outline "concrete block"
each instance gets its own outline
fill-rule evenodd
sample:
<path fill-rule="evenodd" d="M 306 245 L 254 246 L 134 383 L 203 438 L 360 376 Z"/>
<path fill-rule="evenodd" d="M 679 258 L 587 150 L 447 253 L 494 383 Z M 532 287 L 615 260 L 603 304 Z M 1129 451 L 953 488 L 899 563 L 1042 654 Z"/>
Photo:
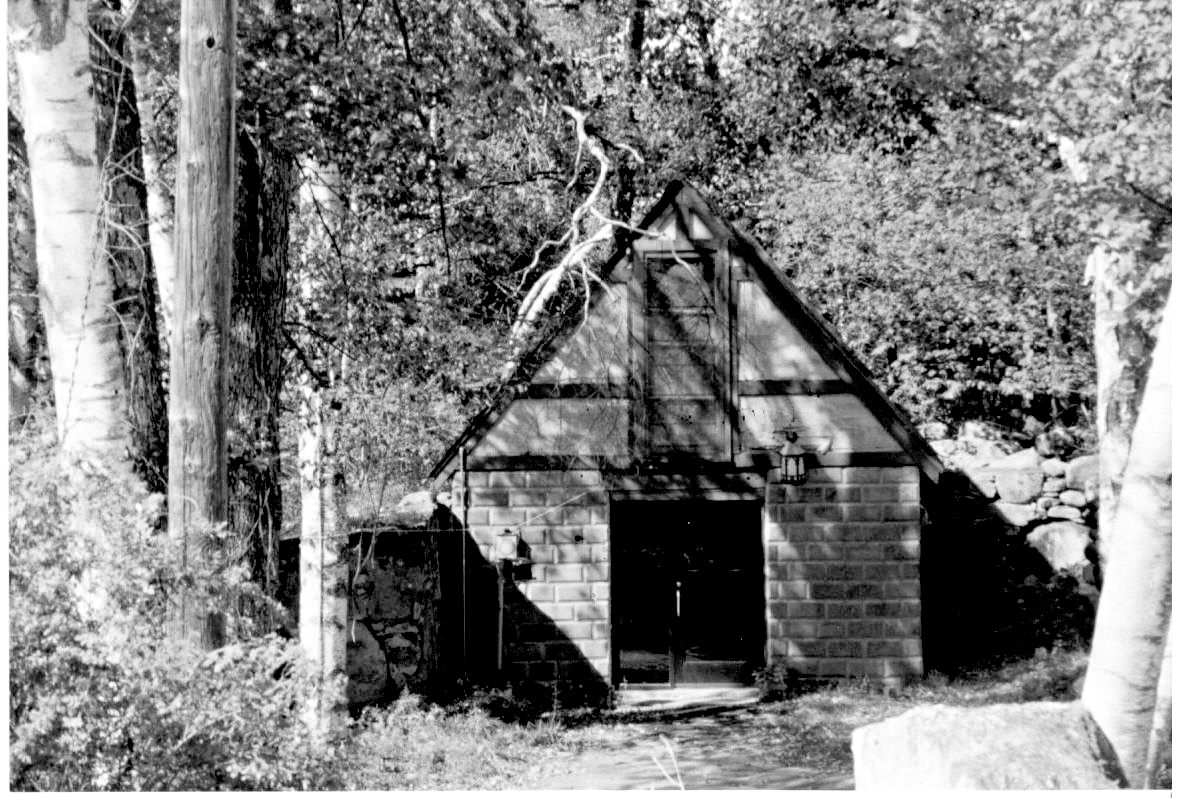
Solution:
<path fill-rule="evenodd" d="M 866 656 L 871 658 L 886 657 L 899 657 L 904 656 L 905 652 L 901 642 L 896 640 L 890 641 L 882 640 L 884 641 L 869 641 L 866 645 Z"/>
<path fill-rule="evenodd" d="M 863 644 L 855 641 L 829 641 L 826 645 L 826 656 L 830 657 L 847 658 L 859 658 L 863 656 Z"/>
<path fill-rule="evenodd" d="M 862 614 L 862 606 L 858 603 L 843 601 L 835 601 L 827 604 L 827 617 L 831 620 L 860 618 Z"/>
<path fill-rule="evenodd" d="M 587 640 L 592 639 L 592 635 L 593 627 L 591 622 L 585 621 L 563 621 L 556 624 L 559 631 L 571 640 L 576 641 Z"/>
<path fill-rule="evenodd" d="M 1120 786 L 1115 761 L 1099 746 L 1100 733 L 1080 702 L 1037 702 L 966 708 L 938 706 L 919 707 L 895 718 L 856 729 L 852 736 L 855 786 L 859 790 L 981 789 L 1020 790 L 1051 789 L 1113 789 Z"/>
<path fill-rule="evenodd" d="M 794 601 L 786 603 L 786 617 L 791 618 L 814 619 L 820 619 L 825 617 L 826 604 L 818 601 Z"/>
<path fill-rule="evenodd" d="M 810 522 L 834 521 L 849 520 L 842 518 L 842 511 L 841 507 L 835 504 L 813 504 L 807 506 L 806 520 Z"/>
<path fill-rule="evenodd" d="M 918 599 L 921 595 L 921 587 L 919 581 L 892 581 L 884 583 L 884 594 L 886 598 L 899 598 Z"/>
<path fill-rule="evenodd" d="M 792 600 L 804 600 L 810 598 L 822 598 L 824 597 L 815 595 L 815 586 L 810 586 L 808 582 L 802 581 L 785 581 L 779 583 L 779 587 L 778 594 L 780 598 Z"/>
<path fill-rule="evenodd" d="M 556 584 L 555 589 L 556 601 L 579 602 L 593 600 L 593 594 L 592 586 L 584 584 Z"/>
<path fill-rule="evenodd" d="M 834 544 L 814 543 L 807 546 L 807 559 L 816 561 L 825 560 L 838 560 L 844 558 L 844 547 L 840 545 Z"/>
<path fill-rule="evenodd" d="M 565 479 L 564 472 L 560 471 L 531 471 L 525 472 L 527 475 L 527 486 L 534 488 L 549 488 L 561 486 L 565 484 Z"/>
<path fill-rule="evenodd" d="M 504 507 L 491 507 L 489 510 L 489 524 L 493 526 L 516 526 L 522 523 L 525 519 L 525 515 L 523 510 Z"/>
<path fill-rule="evenodd" d="M 882 506 L 874 504 L 846 504 L 841 506 L 843 518 L 846 522 L 875 522 L 883 520 L 883 510 Z"/>
<path fill-rule="evenodd" d="M 593 563 L 582 566 L 582 578 L 588 582 L 601 582 L 608 581 L 610 577 L 610 567 L 609 563 Z"/>
<path fill-rule="evenodd" d="M 920 509 L 917 503 L 910 503 L 902 502 L 900 503 L 882 505 L 882 519 L 889 521 L 918 521 L 920 518 Z"/>
<path fill-rule="evenodd" d="M 529 472 L 519 471 L 493 471 L 489 473 L 488 485 L 492 488 L 524 488 L 528 487 L 528 476 Z"/>
<path fill-rule="evenodd" d="M 888 623 L 880 621 L 862 620 L 850 621 L 846 624 L 846 633 L 849 638 L 880 638 L 885 635 Z"/>
<path fill-rule="evenodd" d="M 562 582 L 579 582 L 583 581 L 583 568 L 588 567 L 578 564 L 558 564 L 544 566 L 544 577 L 547 581 L 555 583 Z"/>
<path fill-rule="evenodd" d="M 507 490 L 503 489 L 481 488 L 475 488 L 470 491 L 470 508 L 503 506 L 507 506 L 509 502 L 509 498 Z"/>

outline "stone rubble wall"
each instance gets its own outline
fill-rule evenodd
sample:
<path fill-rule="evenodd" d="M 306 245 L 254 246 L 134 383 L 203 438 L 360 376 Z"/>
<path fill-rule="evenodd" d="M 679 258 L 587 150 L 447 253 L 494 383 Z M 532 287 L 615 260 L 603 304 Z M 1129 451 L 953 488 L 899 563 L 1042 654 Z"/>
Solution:
<path fill-rule="evenodd" d="M 962 469 L 970 481 L 991 504 L 992 508 L 1006 523 L 1025 532 L 1027 542 L 1043 556 L 1055 571 L 1068 573 L 1085 583 L 1097 584 L 1093 571 L 1095 564 L 1096 518 L 1098 503 L 1099 461 L 1096 455 L 1080 456 L 1067 461 L 1055 456 L 1044 458 L 1032 447 L 1000 459 L 987 466 Z"/>

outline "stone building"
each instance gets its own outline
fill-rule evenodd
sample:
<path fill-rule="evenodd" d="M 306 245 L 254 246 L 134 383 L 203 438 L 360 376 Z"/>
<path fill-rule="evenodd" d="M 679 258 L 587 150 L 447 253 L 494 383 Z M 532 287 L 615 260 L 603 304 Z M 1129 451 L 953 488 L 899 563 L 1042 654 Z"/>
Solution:
<path fill-rule="evenodd" d="M 867 370 L 752 239 L 725 222 L 693 188 L 676 180 L 639 224 L 642 230 L 604 266 L 587 314 L 526 354 L 496 401 L 468 427 L 433 470 L 475 557 L 494 566 L 499 587 L 464 597 L 461 624 L 494 632 L 467 640 L 466 669 L 494 668 L 513 681 L 539 681 L 565 699 L 637 684 L 746 683 L 762 665 L 778 660 L 805 678 L 865 677 L 892 683 L 922 672 L 920 576 L 921 490 L 937 479 L 941 466 L 929 446 L 875 386 Z"/>

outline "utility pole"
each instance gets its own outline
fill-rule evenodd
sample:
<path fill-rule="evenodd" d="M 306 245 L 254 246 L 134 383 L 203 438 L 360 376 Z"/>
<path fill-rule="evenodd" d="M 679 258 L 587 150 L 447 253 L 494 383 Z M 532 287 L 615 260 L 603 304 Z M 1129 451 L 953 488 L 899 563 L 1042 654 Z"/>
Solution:
<path fill-rule="evenodd" d="M 170 353 L 168 510 L 170 535 L 180 543 L 183 570 L 192 572 L 209 550 L 200 545 L 201 538 L 227 521 L 226 400 L 227 352 L 233 249 L 235 158 L 234 113 L 236 26 L 235 0 L 181 0 L 178 154 L 176 193 L 176 249 L 175 322 L 171 332 Z M 225 642 L 221 619 L 204 606 L 192 588 L 186 587 L 181 596 L 179 637 L 209 651 Z"/>

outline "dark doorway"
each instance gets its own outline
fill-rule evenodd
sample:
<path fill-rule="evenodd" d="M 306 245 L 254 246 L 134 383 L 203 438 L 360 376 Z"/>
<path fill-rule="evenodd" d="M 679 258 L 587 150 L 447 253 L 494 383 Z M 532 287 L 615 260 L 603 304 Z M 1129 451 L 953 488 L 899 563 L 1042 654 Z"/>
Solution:
<path fill-rule="evenodd" d="M 764 645 L 761 504 L 756 501 L 622 501 L 612 506 L 611 526 L 613 671 L 615 684 L 749 684 L 763 660 Z"/>

